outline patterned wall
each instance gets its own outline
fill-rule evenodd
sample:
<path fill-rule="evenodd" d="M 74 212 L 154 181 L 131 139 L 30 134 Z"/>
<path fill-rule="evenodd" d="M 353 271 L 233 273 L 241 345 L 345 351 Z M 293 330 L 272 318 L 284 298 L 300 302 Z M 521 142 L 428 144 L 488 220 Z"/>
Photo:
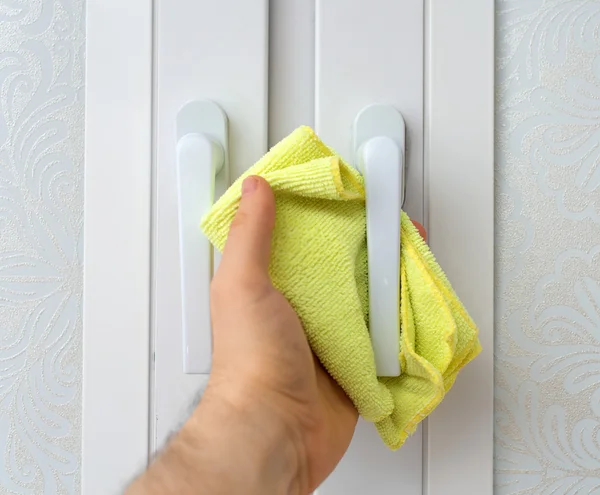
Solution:
<path fill-rule="evenodd" d="M 37 494 L 70 494 L 80 492 L 78 479 L 81 445 L 81 337 L 83 164 L 84 80 L 84 0 L 0 0 L 0 493 Z"/>
<path fill-rule="evenodd" d="M 496 264 L 497 278 L 496 319 L 496 493 L 501 495 L 600 494 L 600 0 L 497 0 L 497 177 Z"/>

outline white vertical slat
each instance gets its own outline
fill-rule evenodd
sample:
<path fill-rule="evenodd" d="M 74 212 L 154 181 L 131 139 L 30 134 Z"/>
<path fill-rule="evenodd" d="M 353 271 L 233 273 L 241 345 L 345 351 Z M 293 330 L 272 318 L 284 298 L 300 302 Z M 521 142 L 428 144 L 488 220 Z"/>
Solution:
<path fill-rule="evenodd" d="M 346 159 L 351 159 L 351 127 L 358 112 L 367 105 L 377 103 L 394 105 L 402 114 L 407 125 L 407 194 L 405 209 L 414 220 L 423 221 L 423 0 L 316 0 L 316 42 L 315 123 L 317 132 Z"/>
<path fill-rule="evenodd" d="M 269 23 L 269 146 L 273 146 L 300 125 L 314 126 L 315 16 L 315 0 L 270 0 Z M 319 495 L 317 490 L 311 495 Z"/>
<path fill-rule="evenodd" d="M 152 3 L 145 0 L 87 0 L 85 161 L 83 348 L 82 493 L 88 495 L 120 492 L 133 475 L 146 464 L 148 457 L 148 437 L 150 250 L 152 107 Z"/>
<path fill-rule="evenodd" d="M 181 319 L 175 161 L 175 121 L 178 110 L 189 100 L 212 99 L 226 112 L 229 120 L 230 178 L 234 179 L 266 152 L 268 120 L 267 107 L 268 0 L 156 0 L 156 106 L 156 153 L 153 256 L 153 315 L 155 363 L 153 409 L 153 448 L 160 447 L 173 429 L 183 420 L 193 398 L 206 382 L 206 375 L 185 375 L 182 371 Z"/>
<path fill-rule="evenodd" d="M 448 2 L 429 0 L 428 5 L 427 45 L 426 148 L 430 243 L 439 261 L 479 328 L 483 352 L 460 375 L 452 391 L 429 419 L 426 452 L 426 495 L 493 494 L 493 390 L 494 236 L 494 0 L 460 0 Z"/>
<path fill-rule="evenodd" d="M 269 146 L 274 145 L 300 125 L 314 126 L 315 24 L 315 0 L 271 0 L 269 16 Z"/>
<path fill-rule="evenodd" d="M 316 0 L 316 26 L 315 115 L 316 131 L 324 141 L 351 162 L 352 126 L 357 113 L 365 106 L 376 103 L 391 104 L 401 111 L 407 124 L 407 197 L 405 208 L 414 219 L 423 221 L 423 0 Z M 362 494 L 366 493 L 416 495 L 422 495 L 422 434 L 420 428 L 399 451 L 392 453 L 382 444 L 373 426 L 361 421 L 349 451 L 335 471 L 319 490 L 319 495 Z"/>

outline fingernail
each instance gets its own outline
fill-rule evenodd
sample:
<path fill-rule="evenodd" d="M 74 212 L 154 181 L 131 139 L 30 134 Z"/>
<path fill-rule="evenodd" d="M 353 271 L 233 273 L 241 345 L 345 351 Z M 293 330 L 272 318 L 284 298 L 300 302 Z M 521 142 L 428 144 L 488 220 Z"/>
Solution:
<path fill-rule="evenodd" d="M 246 178 L 243 182 L 242 187 L 242 195 L 246 195 L 253 192 L 257 189 L 258 184 L 258 180 L 255 176 L 251 176 Z"/>

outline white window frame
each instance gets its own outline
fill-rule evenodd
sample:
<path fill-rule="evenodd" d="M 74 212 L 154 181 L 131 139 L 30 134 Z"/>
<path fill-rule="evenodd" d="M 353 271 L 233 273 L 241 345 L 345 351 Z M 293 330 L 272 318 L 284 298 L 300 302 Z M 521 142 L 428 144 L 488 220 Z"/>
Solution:
<path fill-rule="evenodd" d="M 135 472 L 146 465 L 148 457 L 149 403 L 150 257 L 152 133 L 152 93 L 153 13 L 151 0 L 87 0 L 87 30 L 85 152 L 83 355 L 83 395 L 81 487 L 84 495 L 119 493 Z"/>
<path fill-rule="evenodd" d="M 151 214 L 153 134 L 153 2 L 149 0 L 87 0 L 86 130 L 85 181 L 83 408 L 82 492 L 88 494 L 117 492 L 134 472 L 146 464 L 150 446 L 150 366 Z M 494 203 L 493 170 L 494 92 L 494 0 L 457 0 L 453 2 L 425 1 L 425 220 L 433 250 L 481 331 L 482 354 L 462 372 L 449 396 L 424 424 L 424 495 L 493 494 L 493 277 Z"/>
<path fill-rule="evenodd" d="M 426 423 L 424 458 L 424 493 L 428 495 L 461 495 L 466 493 L 493 495 L 493 431 L 494 263 L 494 27 L 495 13 L 493 0 L 455 0 L 451 2 L 428 0 L 426 6 L 426 65 L 425 128 L 426 216 L 431 248 L 480 330 L 482 353 L 461 372 L 451 392 Z"/>

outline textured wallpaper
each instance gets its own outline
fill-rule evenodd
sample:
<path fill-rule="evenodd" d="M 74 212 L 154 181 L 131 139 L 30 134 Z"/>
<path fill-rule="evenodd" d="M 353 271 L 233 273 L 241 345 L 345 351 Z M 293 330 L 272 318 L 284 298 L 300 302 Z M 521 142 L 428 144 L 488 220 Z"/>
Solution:
<path fill-rule="evenodd" d="M 600 1 L 580 0 L 498 0 L 497 4 L 497 45 L 496 288 L 496 460 L 496 495 L 579 495 L 600 494 Z"/>
<path fill-rule="evenodd" d="M 81 442 L 81 340 L 83 163 L 84 0 L 0 0 L 0 494 L 79 494 L 79 473 Z"/>

